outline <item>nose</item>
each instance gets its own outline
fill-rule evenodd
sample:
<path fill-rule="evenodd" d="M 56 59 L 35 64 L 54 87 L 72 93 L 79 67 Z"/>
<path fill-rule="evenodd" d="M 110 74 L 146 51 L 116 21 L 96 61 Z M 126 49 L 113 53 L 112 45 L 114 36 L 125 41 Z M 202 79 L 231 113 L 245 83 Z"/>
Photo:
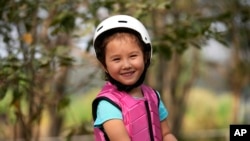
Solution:
<path fill-rule="evenodd" d="M 122 68 L 125 69 L 130 69 L 132 66 L 130 61 L 126 59 L 126 60 L 123 61 L 123 65 Z"/>

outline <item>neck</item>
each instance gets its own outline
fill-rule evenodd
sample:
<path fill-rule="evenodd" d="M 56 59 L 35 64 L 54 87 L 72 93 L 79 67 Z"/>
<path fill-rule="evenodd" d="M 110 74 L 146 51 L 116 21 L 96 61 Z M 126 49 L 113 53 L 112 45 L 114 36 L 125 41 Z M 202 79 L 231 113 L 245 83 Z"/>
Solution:
<path fill-rule="evenodd" d="M 139 97 L 137 98 L 143 97 L 143 94 L 140 86 L 139 86 L 135 88 L 134 87 L 131 91 L 127 92 L 133 97 Z"/>

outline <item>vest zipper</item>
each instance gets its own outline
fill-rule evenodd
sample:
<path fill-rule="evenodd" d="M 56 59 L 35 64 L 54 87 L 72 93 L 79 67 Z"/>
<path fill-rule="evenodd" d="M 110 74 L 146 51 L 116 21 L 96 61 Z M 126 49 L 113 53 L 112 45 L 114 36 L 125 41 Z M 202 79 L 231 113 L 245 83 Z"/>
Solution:
<path fill-rule="evenodd" d="M 148 124 L 149 128 L 150 140 L 153 141 L 154 141 L 153 126 L 152 128 L 153 124 L 152 126 L 152 121 L 149 107 L 148 101 L 143 102 L 145 103 L 145 104 L 147 115 Z"/>

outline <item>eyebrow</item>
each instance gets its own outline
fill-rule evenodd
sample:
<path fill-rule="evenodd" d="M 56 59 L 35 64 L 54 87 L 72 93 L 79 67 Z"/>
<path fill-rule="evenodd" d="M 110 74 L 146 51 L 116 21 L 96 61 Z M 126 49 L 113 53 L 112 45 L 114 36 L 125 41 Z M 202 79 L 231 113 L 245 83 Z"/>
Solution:
<path fill-rule="evenodd" d="M 122 55 L 115 54 L 113 55 L 112 55 L 108 58 L 113 58 L 120 57 Z M 129 53 L 129 55 L 134 54 L 139 54 L 141 52 L 139 51 L 133 51 Z"/>
<path fill-rule="evenodd" d="M 140 53 L 140 51 L 132 51 L 132 52 L 128 54 L 139 53 Z"/>
<path fill-rule="evenodd" d="M 109 60 L 110 59 L 116 58 L 121 56 L 119 55 L 114 54 L 114 55 L 109 56 Z"/>

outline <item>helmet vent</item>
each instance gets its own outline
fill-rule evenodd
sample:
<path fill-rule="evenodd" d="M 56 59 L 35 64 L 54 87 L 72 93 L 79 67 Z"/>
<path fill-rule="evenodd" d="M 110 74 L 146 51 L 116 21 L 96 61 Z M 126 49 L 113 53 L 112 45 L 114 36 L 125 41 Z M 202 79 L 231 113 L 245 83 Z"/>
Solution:
<path fill-rule="evenodd" d="M 125 21 L 122 20 L 117 22 L 121 23 L 127 23 L 127 21 L 126 21 Z"/>
<path fill-rule="evenodd" d="M 97 32 L 104 27 L 102 26 L 98 28 L 97 31 Z"/>

